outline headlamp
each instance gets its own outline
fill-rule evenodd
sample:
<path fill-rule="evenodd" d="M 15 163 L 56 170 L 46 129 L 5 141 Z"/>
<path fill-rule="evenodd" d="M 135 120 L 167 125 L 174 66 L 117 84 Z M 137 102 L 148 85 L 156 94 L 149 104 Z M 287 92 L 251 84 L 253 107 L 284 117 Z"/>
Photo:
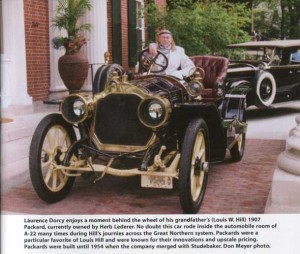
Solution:
<path fill-rule="evenodd" d="M 169 101 L 167 99 L 159 98 L 148 98 L 141 101 L 141 102 L 138 108 L 138 115 L 141 122 L 146 126 L 152 128 L 157 128 L 163 125 L 168 120 L 170 113 L 171 109 Z"/>
<path fill-rule="evenodd" d="M 193 97 L 197 97 L 197 96 L 201 95 L 202 90 L 203 92 L 204 87 L 202 83 L 198 81 L 193 80 L 189 82 L 187 86 L 187 91 L 189 95 Z"/>
<path fill-rule="evenodd" d="M 71 95 L 65 98 L 61 105 L 61 110 L 63 118 L 68 122 L 74 124 L 80 123 L 87 119 L 91 114 L 93 107 L 92 99 L 87 96 L 83 95 L 77 95 Z"/>

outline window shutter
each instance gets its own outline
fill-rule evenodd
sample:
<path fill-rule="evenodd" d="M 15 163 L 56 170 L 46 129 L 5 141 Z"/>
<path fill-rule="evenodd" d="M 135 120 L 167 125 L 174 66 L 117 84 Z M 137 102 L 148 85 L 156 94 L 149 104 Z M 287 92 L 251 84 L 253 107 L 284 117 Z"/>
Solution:
<path fill-rule="evenodd" d="M 154 23 L 149 21 L 148 26 L 148 38 L 149 42 L 154 42 L 156 41 L 155 34 L 155 25 Z M 149 0 L 149 4 L 151 3 L 155 3 L 155 0 Z"/>
<path fill-rule="evenodd" d="M 111 0 L 112 12 L 112 59 L 113 63 L 123 64 L 122 63 L 122 40 L 121 21 L 121 0 Z"/>
<path fill-rule="evenodd" d="M 130 67 L 132 67 L 136 65 L 137 60 L 137 56 L 138 52 L 137 51 L 137 24 L 136 19 L 137 15 L 136 4 L 136 0 L 128 0 L 128 59 L 129 57 L 128 62 Z"/>

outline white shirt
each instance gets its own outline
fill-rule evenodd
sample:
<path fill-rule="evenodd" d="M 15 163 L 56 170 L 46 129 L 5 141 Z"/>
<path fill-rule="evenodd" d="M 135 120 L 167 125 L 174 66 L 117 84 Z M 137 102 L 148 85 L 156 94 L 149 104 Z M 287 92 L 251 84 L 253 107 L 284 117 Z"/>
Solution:
<path fill-rule="evenodd" d="M 185 53 L 184 48 L 177 46 L 176 45 L 174 50 L 170 50 L 168 56 L 167 54 L 168 61 L 168 65 L 165 71 L 164 70 L 165 74 L 169 75 L 174 76 L 180 79 L 183 79 L 183 76 L 187 77 L 191 74 L 191 70 L 195 68 L 194 64 Z M 163 64 L 163 57 L 160 57 L 157 59 L 157 63 Z"/>

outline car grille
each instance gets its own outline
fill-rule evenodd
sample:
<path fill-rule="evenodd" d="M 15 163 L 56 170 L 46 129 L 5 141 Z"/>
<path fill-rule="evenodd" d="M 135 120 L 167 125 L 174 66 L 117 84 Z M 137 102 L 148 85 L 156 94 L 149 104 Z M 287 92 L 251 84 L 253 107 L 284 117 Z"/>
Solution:
<path fill-rule="evenodd" d="M 146 145 L 152 136 L 152 130 L 144 126 L 140 121 L 138 117 L 137 111 L 141 98 L 136 95 L 132 94 L 110 94 L 104 98 L 99 100 L 97 104 L 96 112 L 95 127 L 95 133 L 97 137 L 102 144 L 120 145 L 137 146 L 142 146 Z"/>

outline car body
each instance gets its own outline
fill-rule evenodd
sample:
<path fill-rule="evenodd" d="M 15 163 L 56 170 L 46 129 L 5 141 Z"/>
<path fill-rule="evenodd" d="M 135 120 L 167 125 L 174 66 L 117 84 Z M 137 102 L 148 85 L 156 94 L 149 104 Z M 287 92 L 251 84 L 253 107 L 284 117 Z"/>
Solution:
<path fill-rule="evenodd" d="M 79 176 L 92 177 L 94 182 L 102 180 L 106 174 L 124 177 L 133 176 L 141 176 L 141 187 L 160 188 L 173 188 L 173 180 L 178 182 L 181 207 L 185 213 L 197 213 L 204 196 L 210 163 L 224 161 L 226 150 L 230 150 L 232 161 L 240 161 L 243 155 L 245 144 L 245 136 L 247 125 L 244 117 L 246 92 L 249 88 L 241 86 L 218 94 L 218 97 L 212 99 L 201 97 L 202 92 L 205 88 L 201 81 L 200 72 L 196 71 L 193 75 L 185 80 L 179 80 L 173 77 L 150 72 L 156 59 L 150 59 L 141 55 L 140 62 L 144 68 L 148 69 L 148 73 L 128 80 L 128 76 L 121 66 L 116 64 L 103 65 L 97 70 L 93 84 L 93 94 L 81 93 L 72 93 L 64 99 L 61 105 L 61 113 L 51 114 L 42 119 L 36 129 L 31 142 L 29 163 L 31 180 L 34 188 L 40 198 L 49 203 L 60 201 L 67 195 L 73 184 L 75 177 Z"/>
<path fill-rule="evenodd" d="M 230 54 L 230 62 L 227 77 L 227 81 L 229 86 L 241 80 L 245 80 L 249 82 L 252 89 L 247 98 L 248 106 L 254 105 L 260 108 L 265 108 L 271 106 L 273 103 L 285 100 L 298 99 L 300 98 L 300 40 L 276 40 L 274 41 L 255 41 L 230 45 L 227 47 L 232 50 Z"/>

